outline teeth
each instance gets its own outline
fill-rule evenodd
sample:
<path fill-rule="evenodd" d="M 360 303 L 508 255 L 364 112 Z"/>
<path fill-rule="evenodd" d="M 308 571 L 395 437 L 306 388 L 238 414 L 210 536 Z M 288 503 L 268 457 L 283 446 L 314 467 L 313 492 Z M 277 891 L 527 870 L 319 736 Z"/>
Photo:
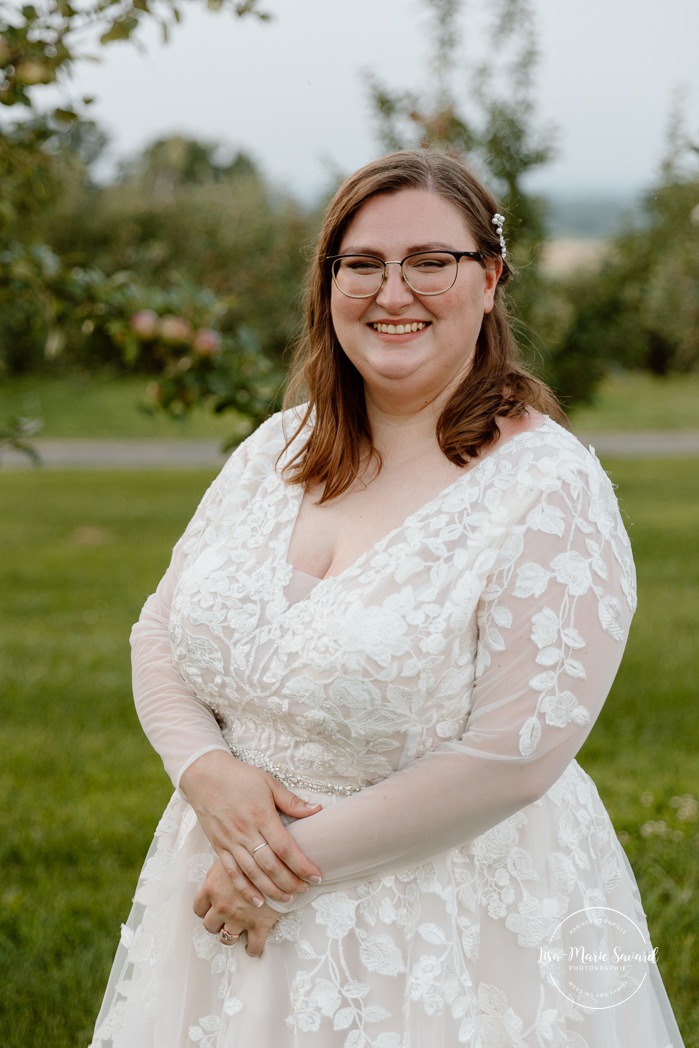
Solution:
<path fill-rule="evenodd" d="M 401 334 L 423 330 L 428 325 L 424 322 L 414 322 L 410 324 L 401 324 L 395 325 L 391 324 L 373 323 L 372 326 L 375 330 L 381 333 L 392 334 Z"/>

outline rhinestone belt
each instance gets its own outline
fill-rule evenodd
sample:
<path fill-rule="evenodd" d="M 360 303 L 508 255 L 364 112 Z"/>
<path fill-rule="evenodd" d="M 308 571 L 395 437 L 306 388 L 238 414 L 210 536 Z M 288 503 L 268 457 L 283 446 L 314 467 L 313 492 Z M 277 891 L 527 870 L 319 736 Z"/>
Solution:
<path fill-rule="evenodd" d="M 361 790 L 361 786 L 354 784 L 342 784 L 306 778 L 271 761 L 267 755 L 262 752 L 249 748 L 230 746 L 230 750 L 233 756 L 240 760 L 272 775 L 280 781 L 283 785 L 292 790 L 299 789 L 342 796 L 349 796 Z"/>

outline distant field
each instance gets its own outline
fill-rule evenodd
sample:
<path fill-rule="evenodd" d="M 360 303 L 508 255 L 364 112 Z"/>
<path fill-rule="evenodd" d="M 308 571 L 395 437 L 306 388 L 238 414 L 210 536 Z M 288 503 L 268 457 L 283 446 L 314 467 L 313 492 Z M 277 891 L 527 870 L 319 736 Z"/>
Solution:
<path fill-rule="evenodd" d="M 155 824 L 171 790 L 160 763 L 141 734 L 130 695 L 128 633 L 142 603 L 163 572 L 172 547 L 214 471 L 118 473 L 90 472 L 0 472 L 0 839 L 0 1045 L 4 1048 L 83 1048 L 87 1044 L 123 919 Z M 688 1048 L 699 1048 L 699 939 L 696 932 L 699 891 L 699 746 L 695 700 L 699 670 L 699 558 L 699 460 L 605 462 L 616 484 L 638 564 L 640 603 L 624 662 L 608 702 L 580 757 L 595 779 L 639 880 L 660 965 Z"/>
<path fill-rule="evenodd" d="M 13 414 L 41 418 L 44 423 L 39 435 L 48 438 L 162 438 L 181 439 L 205 438 L 225 440 L 233 432 L 232 415 L 215 416 L 201 408 L 179 423 L 161 415 L 151 416 L 140 409 L 147 383 L 145 377 L 103 378 L 16 379 L 0 381 L 0 422 Z M 571 414 L 572 423 L 579 431 L 699 428 L 699 375 L 657 379 L 645 374 L 628 374 L 608 378 L 600 388 L 592 406 L 575 409 Z"/>
<path fill-rule="evenodd" d="M 608 247 L 607 242 L 599 239 L 588 239 L 569 237 L 548 241 L 544 247 L 542 261 L 544 269 L 554 275 L 561 276 L 584 270 L 594 269 L 600 264 Z"/>

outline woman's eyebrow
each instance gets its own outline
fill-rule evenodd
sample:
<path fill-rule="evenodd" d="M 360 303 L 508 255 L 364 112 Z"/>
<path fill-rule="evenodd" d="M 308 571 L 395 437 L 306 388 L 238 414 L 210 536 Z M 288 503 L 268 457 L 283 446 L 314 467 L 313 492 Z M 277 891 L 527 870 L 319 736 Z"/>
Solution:
<path fill-rule="evenodd" d="M 457 250 L 450 244 L 439 241 L 431 241 L 425 243 L 412 245 L 406 251 L 406 255 L 419 252 L 433 250 Z M 365 245 L 347 245 L 342 249 L 341 254 L 357 254 L 370 255 L 381 258 L 383 254 L 378 249 Z"/>

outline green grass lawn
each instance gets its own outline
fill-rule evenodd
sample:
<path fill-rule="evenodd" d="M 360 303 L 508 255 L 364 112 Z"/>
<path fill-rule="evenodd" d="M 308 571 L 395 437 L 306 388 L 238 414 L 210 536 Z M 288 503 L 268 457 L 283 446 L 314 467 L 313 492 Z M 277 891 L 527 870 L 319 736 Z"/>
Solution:
<path fill-rule="evenodd" d="M 127 916 L 138 871 L 170 788 L 159 761 L 143 738 L 131 702 L 127 635 L 144 599 L 166 566 L 170 550 L 211 476 L 201 471 L 124 473 L 0 472 L 0 699 L 1 705 L 0 824 L 0 1043 L 3 1048 L 80 1048 L 87 1045 L 123 919 Z M 696 555 L 699 526 L 699 460 L 607 463 L 616 482 L 636 552 L 639 571 L 640 607 L 620 676 L 580 760 L 596 780 L 639 879 L 662 971 L 689 1048 L 699 1048 L 699 946 L 697 928 L 699 816 L 696 796 L 699 773 L 695 685 L 699 677 L 699 561 Z"/>
<path fill-rule="evenodd" d="M 41 418 L 44 424 L 38 436 L 58 438 L 208 438 L 224 440 L 234 431 L 232 415 L 215 416 L 201 408 L 184 420 L 174 421 L 163 415 L 147 415 L 141 408 L 148 379 L 139 376 L 119 377 L 101 376 L 78 376 L 52 379 L 32 377 L 6 379 L 0 382 L 0 422 L 13 414 Z M 571 411 L 571 419 L 577 431 L 699 428 L 699 374 L 661 379 L 639 373 L 612 376 L 600 386 L 593 405 Z"/>
<path fill-rule="evenodd" d="M 163 413 L 151 414 L 143 409 L 148 380 L 145 376 L 116 377 L 105 374 L 94 376 L 80 375 L 58 378 L 44 378 L 32 376 L 0 380 L 0 421 L 14 415 L 41 419 L 42 427 L 37 436 L 44 438 L 151 438 L 186 439 L 207 438 L 225 440 L 234 430 L 232 414 L 218 415 L 199 407 L 184 419 L 171 419 Z"/>
<path fill-rule="evenodd" d="M 606 379 L 600 386 L 591 405 L 577 408 L 570 412 L 571 420 L 576 431 L 616 431 L 682 429 L 699 429 L 699 374 L 658 378 L 646 373 L 616 374 Z"/>

